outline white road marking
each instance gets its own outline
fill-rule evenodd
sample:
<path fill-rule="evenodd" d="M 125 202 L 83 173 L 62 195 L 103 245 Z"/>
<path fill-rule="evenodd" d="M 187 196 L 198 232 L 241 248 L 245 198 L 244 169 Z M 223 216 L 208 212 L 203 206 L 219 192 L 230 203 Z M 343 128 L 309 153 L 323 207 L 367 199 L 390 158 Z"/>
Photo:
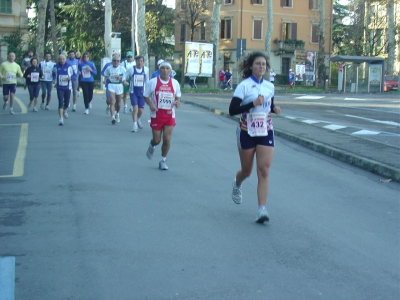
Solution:
<path fill-rule="evenodd" d="M 366 130 L 359 130 L 361 131 L 353 132 L 352 135 L 377 135 L 381 132 Z"/>
<path fill-rule="evenodd" d="M 316 99 L 320 99 L 326 97 L 324 96 L 316 96 L 307 95 L 298 97 L 294 98 L 296 99 L 311 99 L 309 100 Z"/>
<path fill-rule="evenodd" d="M 0 300 L 13 300 L 15 296 L 15 257 L 13 256 L 8 256 L 6 257 L 0 257 Z"/>
<path fill-rule="evenodd" d="M 320 123 L 322 121 L 312 120 L 302 120 L 303 123 L 312 124 Z"/>
<path fill-rule="evenodd" d="M 322 127 L 330 130 L 337 130 L 342 129 L 348 127 L 346 126 L 332 124 L 328 125 Z"/>
<path fill-rule="evenodd" d="M 366 101 L 369 99 L 359 98 L 344 98 L 344 100 L 349 100 L 362 101 Z"/>
<path fill-rule="evenodd" d="M 400 126 L 400 123 L 395 122 L 391 121 L 384 121 L 378 120 L 367 118 L 351 115 L 344 115 L 346 116 L 354 118 L 362 119 L 368 121 L 372 122 L 377 123 L 383 124 L 390 125 L 398 127 Z"/>

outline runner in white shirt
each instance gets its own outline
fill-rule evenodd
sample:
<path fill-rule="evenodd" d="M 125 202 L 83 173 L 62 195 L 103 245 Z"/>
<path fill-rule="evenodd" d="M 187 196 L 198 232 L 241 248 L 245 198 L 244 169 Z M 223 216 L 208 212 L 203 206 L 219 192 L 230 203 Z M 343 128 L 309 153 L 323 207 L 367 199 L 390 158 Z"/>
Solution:
<path fill-rule="evenodd" d="M 279 107 L 274 105 L 274 86 L 269 82 L 263 79 L 263 77 L 270 66 L 268 56 L 261 52 L 253 52 L 244 57 L 239 64 L 238 69 L 239 73 L 243 73 L 244 80 L 238 85 L 234 93 L 229 109 L 229 114 L 232 115 L 242 114 L 237 129 L 237 140 L 239 155 L 241 163 L 241 169 L 237 172 L 233 182 L 232 199 L 236 204 L 240 204 L 242 200 L 242 194 L 241 185 L 244 180 L 251 175 L 253 166 L 254 156 L 256 156 L 256 162 L 258 181 L 257 191 L 258 199 L 258 216 L 256 220 L 257 223 L 263 223 L 270 220 L 266 208 L 266 203 L 268 191 L 268 181 L 269 169 L 272 162 L 274 150 L 274 135 L 271 114 L 273 112 L 279 115 L 281 111 Z"/>
<path fill-rule="evenodd" d="M 49 104 L 51 100 L 51 94 L 53 86 L 52 83 L 52 75 L 53 69 L 56 64 L 56 63 L 51 60 L 51 55 L 48 51 L 45 55 L 45 61 L 44 59 L 41 63 L 40 61 L 40 67 L 44 76 L 41 80 L 42 98 L 42 102 L 40 108 L 43 109 L 49 109 Z M 46 105 L 45 104 L 45 100 L 47 94 Z"/>
<path fill-rule="evenodd" d="M 159 169 L 164 170 L 168 170 L 168 167 L 166 163 L 166 158 L 170 148 L 170 141 L 173 129 L 176 124 L 175 119 L 175 107 L 179 109 L 180 103 L 181 91 L 178 81 L 170 77 L 172 66 L 167 62 L 163 62 L 160 66 L 160 76 L 152 79 L 147 84 L 143 94 L 145 102 L 149 105 L 151 112 L 151 121 L 150 125 L 152 129 L 152 138 L 146 154 L 149 159 L 151 159 L 153 155 L 155 147 L 161 142 L 161 135 L 163 135 L 162 152 L 162 156 L 159 165 Z"/>
<path fill-rule="evenodd" d="M 128 58 L 122 63 L 120 64 L 127 70 L 128 70 L 136 65 L 136 63 L 134 59 L 133 58 L 133 53 L 132 51 L 128 51 L 126 54 L 126 58 Z M 129 85 L 127 86 L 124 85 L 124 92 L 123 96 L 124 108 L 124 113 L 126 113 L 128 112 L 127 101 L 128 96 L 130 92 L 129 91 Z M 126 79 L 129 83 L 130 78 L 126 78 Z M 131 112 L 132 110 L 132 105 L 131 107 Z"/>
<path fill-rule="evenodd" d="M 123 90 L 122 78 L 126 71 L 124 67 L 120 65 L 120 55 L 115 53 L 112 57 L 112 64 L 104 71 L 105 79 L 108 83 L 108 88 L 110 95 L 110 113 L 112 117 L 111 124 L 120 123 L 120 118 L 119 114 L 121 101 Z"/>

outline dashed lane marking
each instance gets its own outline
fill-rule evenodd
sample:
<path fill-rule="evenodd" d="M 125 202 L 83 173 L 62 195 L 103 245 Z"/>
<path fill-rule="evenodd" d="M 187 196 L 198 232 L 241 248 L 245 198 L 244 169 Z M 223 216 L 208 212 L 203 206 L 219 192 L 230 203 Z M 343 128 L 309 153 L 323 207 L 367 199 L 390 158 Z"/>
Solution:
<path fill-rule="evenodd" d="M 330 130 L 337 130 L 346 128 L 347 126 L 332 124 L 328 125 L 322 127 Z"/>
<path fill-rule="evenodd" d="M 360 101 L 368 101 L 368 99 L 360 98 L 344 98 L 344 100 Z"/>
<path fill-rule="evenodd" d="M 362 117 L 351 115 L 344 115 L 346 116 L 354 118 L 356 118 L 368 121 L 375 123 L 385 124 L 386 125 L 390 125 L 398 127 L 400 127 L 400 123 L 395 122 L 391 121 L 385 121 L 379 120 L 368 118 Z"/>
<path fill-rule="evenodd" d="M 27 143 L 28 131 L 28 123 L 24 123 L 22 124 L 1 124 L 0 126 L 12 126 L 21 125 L 21 128 L 19 140 L 18 147 L 15 159 L 14 161 L 13 172 L 11 175 L 0 175 L 0 178 L 21 177 L 24 173 L 24 165 L 26 154 Z"/>
<path fill-rule="evenodd" d="M 359 131 L 353 132 L 352 135 L 376 135 L 380 134 L 380 132 L 367 130 L 361 130 Z"/>
<path fill-rule="evenodd" d="M 315 96 L 309 95 L 305 95 L 303 96 L 297 97 L 294 99 L 311 99 L 309 100 L 317 99 L 321 99 L 326 97 L 324 96 Z"/>

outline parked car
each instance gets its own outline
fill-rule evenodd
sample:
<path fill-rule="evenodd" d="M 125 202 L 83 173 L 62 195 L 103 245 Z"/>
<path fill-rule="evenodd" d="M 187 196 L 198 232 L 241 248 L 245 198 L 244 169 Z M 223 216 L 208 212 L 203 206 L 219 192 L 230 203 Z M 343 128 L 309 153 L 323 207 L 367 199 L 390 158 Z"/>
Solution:
<path fill-rule="evenodd" d="M 385 75 L 384 78 L 384 89 L 385 93 L 387 91 L 394 90 L 398 90 L 399 80 L 399 76 L 397 75 Z"/>

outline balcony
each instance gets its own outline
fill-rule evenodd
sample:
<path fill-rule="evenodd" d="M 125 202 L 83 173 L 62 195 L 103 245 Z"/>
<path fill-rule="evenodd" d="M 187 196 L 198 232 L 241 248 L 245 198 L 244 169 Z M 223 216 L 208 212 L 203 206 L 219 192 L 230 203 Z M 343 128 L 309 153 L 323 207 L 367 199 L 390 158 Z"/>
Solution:
<path fill-rule="evenodd" d="M 276 55 L 278 55 L 286 53 L 294 53 L 296 49 L 297 50 L 304 50 L 305 42 L 301 40 L 291 39 L 283 40 L 285 41 L 275 39 L 274 42 L 275 46 L 273 51 L 274 51 Z"/>

